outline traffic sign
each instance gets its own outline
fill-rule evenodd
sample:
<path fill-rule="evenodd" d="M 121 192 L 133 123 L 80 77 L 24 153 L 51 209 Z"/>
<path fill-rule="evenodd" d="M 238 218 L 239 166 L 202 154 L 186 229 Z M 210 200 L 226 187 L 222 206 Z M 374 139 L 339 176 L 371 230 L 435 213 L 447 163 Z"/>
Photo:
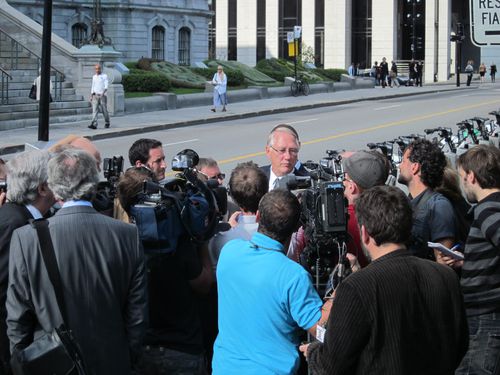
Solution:
<path fill-rule="evenodd" d="M 294 41 L 294 32 L 287 32 L 287 43 L 293 43 Z"/>
<path fill-rule="evenodd" d="M 294 35 L 295 39 L 300 39 L 301 35 L 301 33 L 302 27 L 300 26 L 294 26 Z"/>
<path fill-rule="evenodd" d="M 496 0 L 470 0 L 470 12 L 471 38 L 472 42 L 477 46 L 496 45 L 500 45 L 500 2 Z"/>

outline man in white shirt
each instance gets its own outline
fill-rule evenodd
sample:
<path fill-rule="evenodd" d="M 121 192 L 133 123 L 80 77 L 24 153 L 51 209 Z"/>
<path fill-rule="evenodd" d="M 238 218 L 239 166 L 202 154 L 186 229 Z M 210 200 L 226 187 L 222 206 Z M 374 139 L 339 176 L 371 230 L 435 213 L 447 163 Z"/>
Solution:
<path fill-rule="evenodd" d="M 93 114 L 92 115 L 92 121 L 88 128 L 93 129 L 97 129 L 97 120 L 99 109 L 100 108 L 103 114 L 105 121 L 105 128 L 110 128 L 110 122 L 109 115 L 107 109 L 107 98 L 108 82 L 108 78 L 107 74 L 102 73 L 101 66 L 96 63 L 95 68 L 96 74 L 93 76 L 92 81 L 90 101 L 91 101 Z"/>

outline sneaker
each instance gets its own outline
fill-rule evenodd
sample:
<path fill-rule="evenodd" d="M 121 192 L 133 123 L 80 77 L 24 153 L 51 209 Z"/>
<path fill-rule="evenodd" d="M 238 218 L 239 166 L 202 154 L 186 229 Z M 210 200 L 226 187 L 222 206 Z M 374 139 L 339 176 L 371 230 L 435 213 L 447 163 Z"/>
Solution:
<path fill-rule="evenodd" d="M 110 123 L 106 123 L 105 126 L 105 128 L 109 128 L 110 127 Z"/>
<path fill-rule="evenodd" d="M 87 127 L 90 129 L 97 129 L 97 126 L 93 125 L 95 124 L 91 124 Z"/>

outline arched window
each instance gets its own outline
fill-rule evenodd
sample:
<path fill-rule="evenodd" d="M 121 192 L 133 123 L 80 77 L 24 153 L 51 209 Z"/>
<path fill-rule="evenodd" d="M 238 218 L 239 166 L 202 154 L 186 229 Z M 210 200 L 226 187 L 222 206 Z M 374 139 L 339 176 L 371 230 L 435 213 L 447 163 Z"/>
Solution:
<path fill-rule="evenodd" d="M 87 25 L 83 23 L 77 23 L 72 26 L 72 43 L 76 48 L 80 48 L 85 42 L 87 39 Z"/>
<path fill-rule="evenodd" d="M 164 50 L 165 42 L 165 28 L 162 26 L 155 26 L 152 30 L 152 48 L 151 55 L 152 59 L 157 60 L 161 60 L 161 61 L 165 60 L 165 48 Z"/>
<path fill-rule="evenodd" d="M 191 35 L 190 29 L 186 27 L 182 27 L 179 31 L 179 44 L 178 57 L 179 61 L 178 64 L 188 66 L 190 65 L 190 33 Z"/>

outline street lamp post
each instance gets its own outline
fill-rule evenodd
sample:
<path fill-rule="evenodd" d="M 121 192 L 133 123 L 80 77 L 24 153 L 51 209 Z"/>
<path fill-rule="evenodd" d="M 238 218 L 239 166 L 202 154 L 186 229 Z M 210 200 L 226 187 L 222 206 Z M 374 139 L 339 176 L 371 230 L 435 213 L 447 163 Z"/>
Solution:
<path fill-rule="evenodd" d="M 451 41 L 456 43 L 455 54 L 455 65 L 456 85 L 458 87 L 460 87 L 460 83 L 461 61 L 461 46 L 462 42 L 465 38 L 463 25 L 460 23 L 456 23 L 456 31 L 455 35 L 451 35 L 450 40 Z"/>
<path fill-rule="evenodd" d="M 52 17 L 52 0 L 45 0 L 44 9 L 42 40 L 42 48 L 40 72 L 40 88 L 38 138 L 39 141 L 49 141 L 49 116 L 50 94 L 50 76 L 51 54 L 51 39 Z"/>

